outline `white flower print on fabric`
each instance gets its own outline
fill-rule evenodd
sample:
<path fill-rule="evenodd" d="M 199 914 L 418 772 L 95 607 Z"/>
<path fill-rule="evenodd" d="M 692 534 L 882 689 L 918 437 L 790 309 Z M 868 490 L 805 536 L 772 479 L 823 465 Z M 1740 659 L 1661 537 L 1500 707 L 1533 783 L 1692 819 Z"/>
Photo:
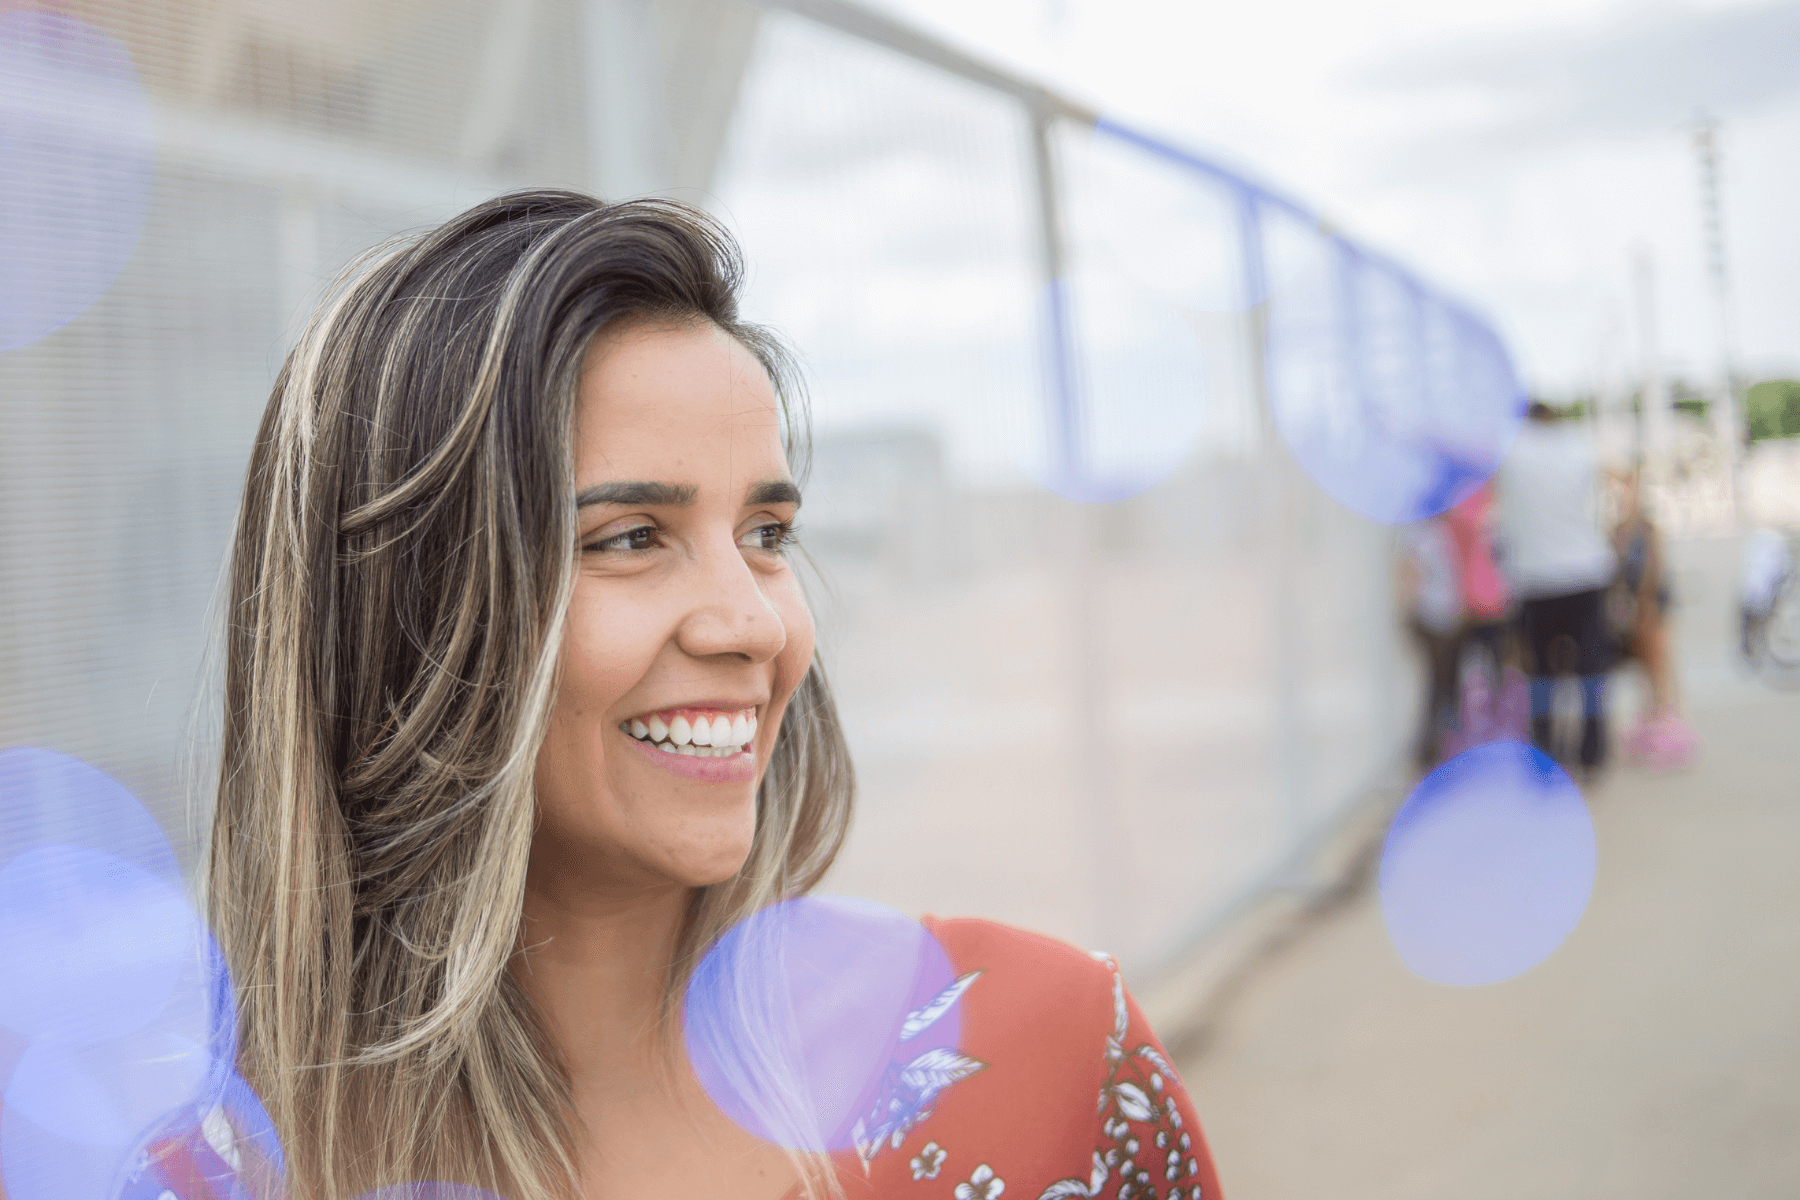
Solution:
<path fill-rule="evenodd" d="M 928 1142 L 922 1149 L 919 1155 L 912 1157 L 910 1164 L 914 1181 L 936 1178 L 948 1153 L 934 1142 Z"/>
<path fill-rule="evenodd" d="M 1004 1180 L 996 1177 L 990 1166 L 984 1163 L 977 1167 L 969 1181 L 957 1184 L 954 1192 L 955 1200 L 996 1200 L 1005 1190 Z"/>
<path fill-rule="evenodd" d="M 1105 1143 L 1094 1152 L 1090 1177 L 1061 1179 L 1042 1192 L 1037 1200 L 1068 1200 L 1097 1197 L 1116 1174 L 1118 1200 L 1208 1200 L 1195 1180 L 1199 1172 L 1197 1158 L 1191 1155 L 1192 1135 L 1182 1130 L 1183 1118 L 1173 1097 L 1165 1094 L 1166 1080 L 1177 1078 L 1172 1066 L 1154 1046 L 1145 1042 L 1128 1051 L 1124 1045 L 1130 1022 L 1122 980 L 1111 957 L 1097 955 L 1113 969 L 1114 1026 L 1104 1049 L 1110 1072 L 1097 1097 Z"/>
<path fill-rule="evenodd" d="M 243 1170 L 242 1157 L 237 1146 L 237 1136 L 222 1109 L 216 1105 L 210 1109 L 202 1122 L 201 1131 L 208 1144 L 224 1163 L 234 1171 Z"/>
<path fill-rule="evenodd" d="M 866 1172 L 872 1159 L 884 1148 L 898 1149 L 909 1131 L 931 1115 L 933 1103 L 945 1088 L 980 1071 L 986 1065 L 949 1047 L 934 1047 L 904 1062 L 900 1053 L 886 1068 L 875 1099 L 851 1128 L 851 1138 Z M 924 1006 L 906 1016 L 898 1039 L 901 1045 L 916 1038 L 950 1010 L 982 973 L 979 969 L 957 978 Z"/>

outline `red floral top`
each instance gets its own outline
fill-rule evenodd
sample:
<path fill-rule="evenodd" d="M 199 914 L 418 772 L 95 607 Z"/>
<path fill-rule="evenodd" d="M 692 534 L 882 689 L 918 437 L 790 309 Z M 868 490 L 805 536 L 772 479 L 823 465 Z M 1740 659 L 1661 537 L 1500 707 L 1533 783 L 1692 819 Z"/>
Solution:
<path fill-rule="evenodd" d="M 849 1200 L 1068 1200 L 1075 1197 L 1126 1200 L 1220 1200 L 1221 1193 L 1198 1121 L 1179 1078 L 1107 955 L 1089 955 L 1059 941 L 986 920 L 925 918 L 924 923 L 948 953 L 956 978 L 940 995 L 908 1017 L 879 1095 L 853 1130 L 855 1148 L 834 1158 Z M 216 1111 L 186 1135 L 152 1143 L 134 1165 L 119 1200 L 233 1200 L 244 1195 L 238 1180 L 248 1149 Z M 961 1006 L 958 1044 L 909 1053 L 907 1043 L 954 1007 Z"/>
<path fill-rule="evenodd" d="M 1052 1200 L 1102 1196 L 1124 1200 L 1219 1200 L 1222 1193 L 1187 1092 L 1108 956 L 1086 954 L 1064 943 L 987 920 L 926 918 L 924 922 L 948 954 L 958 979 L 944 995 L 908 1020 L 929 1023 L 953 1002 L 962 1005 L 959 1045 L 909 1057 L 903 1041 L 881 1096 L 856 1129 L 856 1149 L 837 1157 L 839 1176 L 851 1200 L 945 1197 L 950 1200 Z"/>

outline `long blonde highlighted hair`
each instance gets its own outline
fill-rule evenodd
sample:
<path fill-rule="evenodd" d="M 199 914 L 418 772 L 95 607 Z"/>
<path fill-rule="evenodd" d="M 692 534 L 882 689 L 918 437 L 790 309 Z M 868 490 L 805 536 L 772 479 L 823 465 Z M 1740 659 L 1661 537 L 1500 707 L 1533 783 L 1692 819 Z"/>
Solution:
<path fill-rule="evenodd" d="M 556 686 L 561 634 L 576 558 L 572 429 L 583 355 L 597 333 L 626 317 L 710 321 L 743 342 L 771 373 L 786 414 L 790 455 L 803 453 L 804 414 L 790 360 L 770 333 L 737 319 L 741 262 L 730 236 L 702 212 L 668 201 L 605 204 L 577 193 L 544 190 L 501 195 L 424 234 L 380 248 L 351 266 L 316 313 L 278 378 L 257 437 L 235 535 L 225 610 L 223 752 L 211 829 L 206 902 L 237 984 L 241 1071 L 261 1095 L 284 1142 L 293 1200 L 345 1200 L 377 1186 L 435 1178 L 478 1184 L 522 1200 L 565 1198 L 575 1193 L 571 1091 L 555 1047 L 512 974 L 534 818 L 533 767 Z M 758 824 L 747 864 L 732 880 L 696 892 L 666 984 L 670 1014 L 698 957 L 732 923 L 775 900 L 813 888 L 839 851 L 849 819 L 854 780 L 829 688 L 816 661 L 789 706 L 758 794 Z"/>

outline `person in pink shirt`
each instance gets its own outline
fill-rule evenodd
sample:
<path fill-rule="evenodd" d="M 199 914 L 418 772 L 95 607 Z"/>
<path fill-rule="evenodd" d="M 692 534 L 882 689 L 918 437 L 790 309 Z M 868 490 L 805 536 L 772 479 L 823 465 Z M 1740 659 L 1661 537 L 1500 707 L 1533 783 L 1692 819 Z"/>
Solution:
<path fill-rule="evenodd" d="M 1467 643 L 1486 648 L 1496 672 L 1507 660 L 1507 621 L 1512 602 L 1511 590 L 1497 565 L 1494 548 L 1494 520 L 1493 488 L 1491 481 L 1484 483 L 1447 512 L 1444 520 L 1454 548 L 1457 582 L 1468 624 L 1465 636 Z"/>

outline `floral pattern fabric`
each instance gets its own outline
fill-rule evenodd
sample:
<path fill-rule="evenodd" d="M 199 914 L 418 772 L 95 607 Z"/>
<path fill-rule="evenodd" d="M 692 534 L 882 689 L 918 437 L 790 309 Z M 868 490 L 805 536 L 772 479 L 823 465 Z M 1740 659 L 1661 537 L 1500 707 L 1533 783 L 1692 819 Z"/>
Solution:
<path fill-rule="evenodd" d="M 839 1157 L 839 1177 L 854 1200 L 1002 1200 L 1220 1200 L 1221 1192 L 1192 1105 L 1175 1069 L 1129 995 L 1110 956 L 1085 954 L 1059 942 L 988 921 L 925 919 L 958 971 L 955 985 L 908 1021 L 937 1018 L 953 1004 L 961 1005 L 962 1037 L 944 1061 L 923 1062 L 901 1049 L 865 1119 L 854 1154 Z"/>

